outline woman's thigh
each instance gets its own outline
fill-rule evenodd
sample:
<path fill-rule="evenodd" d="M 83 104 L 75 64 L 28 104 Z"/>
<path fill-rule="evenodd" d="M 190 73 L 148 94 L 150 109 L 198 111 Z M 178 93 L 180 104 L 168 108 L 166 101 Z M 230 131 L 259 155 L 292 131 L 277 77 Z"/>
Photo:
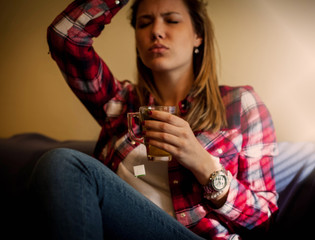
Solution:
<path fill-rule="evenodd" d="M 34 171 L 31 182 L 31 192 L 35 195 L 41 210 L 43 222 L 48 226 L 52 238 L 59 239 L 159 239 L 201 239 L 170 216 L 121 179 L 114 173 L 99 161 L 87 155 L 80 152 L 68 149 L 56 149 L 45 154 L 39 161 Z"/>

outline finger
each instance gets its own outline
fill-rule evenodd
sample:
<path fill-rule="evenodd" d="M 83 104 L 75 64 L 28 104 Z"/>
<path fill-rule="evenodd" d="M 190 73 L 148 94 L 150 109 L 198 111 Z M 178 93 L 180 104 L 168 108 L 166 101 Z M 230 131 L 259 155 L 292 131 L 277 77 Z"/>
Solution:
<path fill-rule="evenodd" d="M 149 139 L 148 143 L 151 145 L 161 149 L 169 153 L 174 156 L 177 156 L 178 151 L 178 147 L 166 142 L 162 142 L 156 139 Z"/>
<path fill-rule="evenodd" d="M 170 124 L 180 126 L 180 123 L 184 120 L 177 116 L 167 112 L 162 111 L 152 110 L 150 117 L 157 120 L 169 123 Z"/>
<path fill-rule="evenodd" d="M 167 112 L 152 110 L 150 117 L 153 120 L 146 120 L 145 119 L 144 124 L 146 128 L 150 128 L 166 132 L 169 132 L 177 135 L 181 131 L 180 128 L 186 129 L 190 128 L 188 122 L 181 118 L 175 115 L 173 115 Z M 172 126 L 177 127 L 177 130 L 176 128 L 172 128 Z M 158 121 L 153 121 L 156 120 Z"/>
<path fill-rule="evenodd" d="M 173 146 L 178 147 L 181 145 L 181 139 L 180 139 L 176 136 L 175 135 L 163 132 L 151 131 L 147 131 L 145 135 L 145 137 L 151 140 L 155 140 L 161 143 L 163 143 L 168 144 Z"/>
<path fill-rule="evenodd" d="M 178 127 L 165 122 L 152 120 L 146 120 L 144 126 L 146 132 L 149 131 L 153 131 L 163 133 L 167 133 L 172 135 L 177 136 L 180 134 L 180 128 Z"/>

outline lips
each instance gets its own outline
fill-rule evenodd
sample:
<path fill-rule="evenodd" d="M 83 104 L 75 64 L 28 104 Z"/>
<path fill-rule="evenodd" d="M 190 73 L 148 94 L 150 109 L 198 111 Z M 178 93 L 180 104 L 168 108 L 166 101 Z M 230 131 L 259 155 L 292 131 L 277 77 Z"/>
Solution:
<path fill-rule="evenodd" d="M 169 49 L 169 48 L 165 46 L 162 44 L 158 44 L 160 43 L 156 44 L 155 44 L 149 48 L 149 51 L 153 53 L 162 53 Z"/>

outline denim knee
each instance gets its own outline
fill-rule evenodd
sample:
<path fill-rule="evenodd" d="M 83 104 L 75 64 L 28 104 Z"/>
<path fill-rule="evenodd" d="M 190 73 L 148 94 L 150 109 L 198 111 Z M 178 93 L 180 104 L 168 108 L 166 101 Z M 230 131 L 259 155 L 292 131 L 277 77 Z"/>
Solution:
<path fill-rule="evenodd" d="M 47 152 L 41 156 L 36 166 L 35 167 L 35 172 L 40 171 L 44 171 L 47 173 L 51 172 L 55 173 L 65 168 L 65 165 L 67 165 L 72 162 L 73 162 L 73 154 L 74 150 L 63 148 L 57 148 L 59 149 L 54 149 Z"/>
<path fill-rule="evenodd" d="M 91 239 L 101 239 L 102 233 L 102 225 L 98 202 L 96 178 L 94 177 L 100 163 L 99 161 L 83 153 L 74 150 L 61 148 L 52 150 L 44 154 L 39 160 L 33 171 L 29 187 L 29 191 L 35 214 L 41 227 L 52 236 L 52 239 L 82 239 L 78 237 L 87 234 L 92 235 Z"/>
<path fill-rule="evenodd" d="M 52 183 L 57 184 L 59 181 L 61 185 L 62 182 L 67 180 L 65 178 L 69 177 L 73 174 L 77 174 L 80 172 L 79 169 L 84 170 L 85 168 L 82 158 L 83 153 L 70 149 L 63 148 L 54 149 L 49 151 L 42 155 L 35 166 L 30 180 L 31 184 L 48 184 Z M 59 180 L 58 178 L 64 178 Z"/>

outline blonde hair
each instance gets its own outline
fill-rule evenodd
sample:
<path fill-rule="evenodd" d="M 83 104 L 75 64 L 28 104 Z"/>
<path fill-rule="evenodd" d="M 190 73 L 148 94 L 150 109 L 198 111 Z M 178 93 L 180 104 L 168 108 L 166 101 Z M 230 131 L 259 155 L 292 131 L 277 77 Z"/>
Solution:
<path fill-rule="evenodd" d="M 227 125 L 225 109 L 221 96 L 218 83 L 217 74 L 215 55 L 214 39 L 214 31 L 213 26 L 208 16 L 205 3 L 201 0 L 183 0 L 187 7 L 195 30 L 198 35 L 203 38 L 203 42 L 199 47 L 199 53 L 194 55 L 194 69 L 195 79 L 190 93 L 193 98 L 192 104 L 189 109 L 188 113 L 184 116 L 185 120 L 189 123 L 193 131 L 208 130 L 217 131 Z M 140 104 L 143 105 L 147 103 L 150 94 L 152 94 L 159 102 L 160 98 L 155 86 L 151 70 L 144 65 L 138 54 L 137 55 L 138 83 L 136 88 L 140 100 Z M 135 29 L 136 25 L 136 18 L 138 7 L 142 0 L 135 0 L 131 8 L 131 24 Z"/>

